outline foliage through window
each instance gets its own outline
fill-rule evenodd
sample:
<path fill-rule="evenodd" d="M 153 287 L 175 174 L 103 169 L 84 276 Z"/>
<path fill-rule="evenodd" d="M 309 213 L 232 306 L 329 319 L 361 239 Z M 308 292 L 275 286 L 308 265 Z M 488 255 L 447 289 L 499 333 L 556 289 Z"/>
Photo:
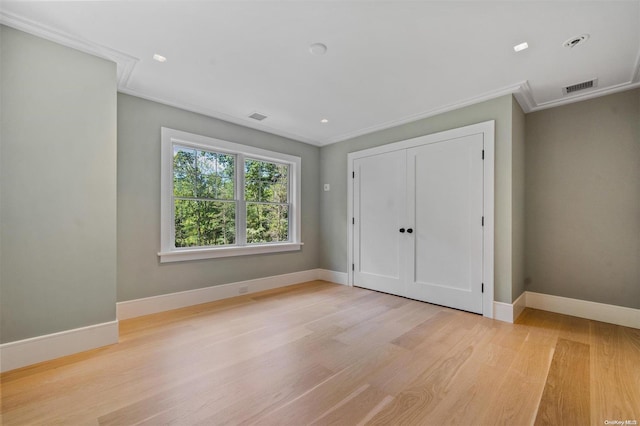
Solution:
<path fill-rule="evenodd" d="M 162 133 L 163 152 L 162 233 L 161 262 L 300 249 L 299 237 L 300 159 L 292 156 L 163 128 Z"/>
<path fill-rule="evenodd" d="M 289 215 L 288 196 L 288 166 L 271 162 L 249 159 L 245 161 L 245 181 L 244 190 L 247 213 L 247 243 L 261 243 L 288 240 L 288 219 Z"/>
<path fill-rule="evenodd" d="M 237 203 L 234 199 L 235 163 L 235 157 L 231 155 L 211 152 L 175 145 L 174 150 L 173 173 L 174 215 L 175 227 L 175 247 L 209 246 L 234 244 L 236 240 L 235 223 Z"/>

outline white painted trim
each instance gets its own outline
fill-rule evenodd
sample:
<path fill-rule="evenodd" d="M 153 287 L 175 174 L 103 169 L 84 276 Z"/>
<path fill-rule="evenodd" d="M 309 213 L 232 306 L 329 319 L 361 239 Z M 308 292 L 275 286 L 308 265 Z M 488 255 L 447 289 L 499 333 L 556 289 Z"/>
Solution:
<path fill-rule="evenodd" d="M 527 299 L 527 293 L 525 290 L 513 303 L 513 312 L 512 316 L 513 320 L 512 322 L 515 322 L 522 313 L 526 307 Z"/>
<path fill-rule="evenodd" d="M 253 146 L 245 145 L 173 129 L 161 127 L 161 249 L 158 254 L 161 263 L 224 257 L 301 250 L 301 157 L 267 150 Z M 174 238 L 173 171 L 173 156 L 175 144 L 206 150 L 231 154 L 235 156 L 236 166 L 236 191 L 234 199 L 236 206 L 236 244 L 231 246 L 217 247 L 176 248 Z M 290 240 L 285 242 L 261 244 L 247 244 L 244 226 L 246 221 L 245 204 L 243 193 L 244 178 L 242 174 L 244 161 L 246 157 L 286 164 L 289 168 L 289 236 Z"/>
<path fill-rule="evenodd" d="M 126 301 L 117 303 L 117 319 L 122 320 L 141 316 L 185 307 L 219 300 L 281 287 L 321 279 L 326 279 L 320 269 L 314 269 L 298 272 L 243 281 L 191 290 Z M 246 292 L 240 293 L 241 287 L 246 287 Z M 337 272 L 326 271 L 335 274 L 341 274 Z"/>
<path fill-rule="evenodd" d="M 494 302 L 494 319 L 510 323 L 514 323 L 520 315 L 525 308 L 526 304 L 526 292 L 523 292 L 513 304 L 506 303 L 500 302 Z"/>
<path fill-rule="evenodd" d="M 483 304 L 483 317 L 494 318 L 494 212 L 495 126 L 495 120 L 490 120 L 484 122 L 435 133 L 404 140 L 350 153 L 347 156 L 348 173 L 347 178 L 347 222 L 348 248 L 347 258 L 348 262 L 348 285 L 353 285 L 353 272 L 351 266 L 354 262 L 354 230 L 352 223 L 354 212 L 353 194 L 354 194 L 353 164 L 355 160 L 366 157 L 415 147 L 476 134 L 482 134 L 485 152 L 483 194 L 484 221 L 483 234 L 483 273 L 482 277 L 484 285 Z"/>
<path fill-rule="evenodd" d="M 532 292 L 526 292 L 526 306 L 532 308 L 604 322 L 640 329 L 640 309 L 636 309 L 625 307 L 575 299 L 551 295 Z"/>
<path fill-rule="evenodd" d="M 536 104 L 531 87 L 528 82 L 529 81 L 524 81 L 516 91 L 514 91 L 513 95 L 516 99 L 525 113 L 530 112 L 536 105 Z"/>
<path fill-rule="evenodd" d="M 347 165 L 348 165 L 347 172 L 347 216 L 346 220 L 347 226 L 348 243 L 347 254 L 347 285 L 352 286 L 354 285 L 354 274 L 353 265 L 355 261 L 354 256 L 354 228 L 353 224 L 354 212 L 353 196 L 354 192 L 354 161 L 355 159 L 351 153 L 348 154 Z"/>
<path fill-rule="evenodd" d="M 115 62 L 117 66 L 117 75 L 118 87 L 125 87 L 128 83 L 131 75 L 139 59 L 130 55 L 58 30 L 48 26 L 6 11 L 0 11 L 0 23 L 19 30 L 56 43 L 85 53 Z"/>
<path fill-rule="evenodd" d="M 493 90 L 440 107 L 403 117 L 373 126 L 363 128 L 323 140 L 316 140 L 265 125 L 246 118 L 241 118 L 199 106 L 167 99 L 148 93 L 143 93 L 128 86 L 132 73 L 140 59 L 107 47 L 9 12 L 0 11 L 0 23 L 77 50 L 113 61 L 117 64 L 118 88 L 120 92 L 170 106 L 212 117 L 246 127 L 318 146 L 323 146 L 344 141 L 355 137 L 398 126 L 510 94 L 515 96 L 525 113 L 554 107 L 632 89 L 640 86 L 640 51 L 628 82 L 577 95 L 539 104 L 535 102 L 528 82 L 524 81 Z"/>
<path fill-rule="evenodd" d="M 346 273 L 323 269 L 318 269 L 318 279 L 338 284 L 344 285 L 348 285 L 348 274 Z"/>
<path fill-rule="evenodd" d="M 606 87 L 570 96 L 564 98 L 546 102 L 538 103 L 532 108 L 524 113 L 527 113 L 547 109 L 595 98 L 633 89 L 639 87 L 640 87 L 640 82 L 635 82 L 632 81 Z"/>
<path fill-rule="evenodd" d="M 213 301 L 238 296 L 240 287 L 247 286 L 247 293 L 251 293 L 320 279 L 338 284 L 346 284 L 346 273 L 321 269 L 314 269 L 223 285 L 116 303 L 118 320 L 7 343 L 0 345 L 0 372 L 3 372 L 112 344 L 118 343 L 118 325 L 120 320 Z"/>
<path fill-rule="evenodd" d="M 494 301 L 494 317 L 493 319 L 505 322 L 512 323 L 514 322 L 513 317 L 513 305 L 508 303 Z"/>
<path fill-rule="evenodd" d="M 81 51 L 85 53 L 115 62 L 117 66 L 118 91 L 123 93 L 184 110 L 201 114 L 253 129 L 318 146 L 317 141 L 292 133 L 273 128 L 267 125 L 244 118 L 240 118 L 206 108 L 182 102 L 178 102 L 138 91 L 129 87 L 130 78 L 140 59 L 127 54 L 64 32 L 54 28 L 6 11 L 0 11 L 0 23 L 67 47 Z"/>
<path fill-rule="evenodd" d="M 484 288 L 483 299 L 483 316 L 489 318 L 494 318 L 494 305 L 493 303 L 495 295 L 494 272 L 494 258 L 495 220 L 494 216 L 495 204 L 495 121 L 492 120 L 476 125 L 478 129 L 482 131 L 484 140 L 483 189 L 483 215 L 484 219 L 483 234 L 483 251 L 482 276 Z M 476 127 L 468 126 L 471 129 Z"/>
<path fill-rule="evenodd" d="M 633 69 L 630 81 L 633 83 L 637 83 L 640 82 L 640 52 L 639 52 Z"/>
<path fill-rule="evenodd" d="M 165 99 L 151 94 L 147 94 L 131 88 L 123 86 L 118 86 L 118 92 L 183 110 L 200 114 L 259 131 L 280 136 L 282 137 L 316 146 L 322 146 L 318 141 L 290 132 L 270 127 L 266 123 L 246 118 L 240 118 L 215 110 L 179 101 Z"/>
<path fill-rule="evenodd" d="M 317 144 L 322 146 L 340 142 L 360 136 L 414 122 L 427 118 L 473 105 L 503 96 L 519 92 L 527 81 L 494 90 L 441 107 L 436 108 L 431 110 L 403 117 L 399 119 L 390 121 L 384 123 L 350 132 L 331 138 L 325 141 L 321 141 Z"/>
<path fill-rule="evenodd" d="M 640 309 L 631 308 L 551 295 L 525 291 L 513 304 L 494 302 L 494 319 L 513 323 L 526 307 L 598 321 L 640 329 Z"/>
<path fill-rule="evenodd" d="M 294 251 L 300 250 L 304 243 L 270 243 L 268 244 L 237 246 L 229 246 L 214 248 L 202 248 L 164 252 L 165 251 L 156 253 L 160 258 L 161 263 L 175 262 L 237 256 Z"/>
<path fill-rule="evenodd" d="M 37 363 L 112 344 L 118 343 L 118 320 L 89 326 L 7 343 L 0 345 L 0 371 L 4 372 Z"/>

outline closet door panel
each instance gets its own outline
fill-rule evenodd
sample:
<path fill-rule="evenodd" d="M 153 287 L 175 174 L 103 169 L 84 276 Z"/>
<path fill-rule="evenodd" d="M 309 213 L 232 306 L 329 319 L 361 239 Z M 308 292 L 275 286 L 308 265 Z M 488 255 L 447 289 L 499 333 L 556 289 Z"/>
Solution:
<path fill-rule="evenodd" d="M 406 153 L 402 150 L 359 159 L 354 162 L 355 179 L 354 184 L 354 285 L 400 295 L 404 294 L 405 270 L 402 253 L 406 248 L 406 234 L 398 232 L 405 216 L 406 182 L 405 166 L 406 162 Z"/>
<path fill-rule="evenodd" d="M 483 163 L 482 158 L 483 140 L 481 134 L 424 145 L 408 150 L 408 217 L 414 228 L 411 244 L 413 248 L 408 264 L 408 297 L 478 313 L 482 312 L 482 265 Z"/>

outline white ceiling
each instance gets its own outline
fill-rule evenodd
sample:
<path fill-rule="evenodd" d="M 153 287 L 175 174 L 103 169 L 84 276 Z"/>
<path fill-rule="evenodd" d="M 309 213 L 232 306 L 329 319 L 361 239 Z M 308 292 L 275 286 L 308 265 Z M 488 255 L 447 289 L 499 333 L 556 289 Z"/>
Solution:
<path fill-rule="evenodd" d="M 0 22 L 118 62 L 118 90 L 320 146 L 513 92 L 526 112 L 640 86 L 640 1 L 574 1 L 387 1 L 133 1 L 3 2 Z M 562 87 L 598 77 L 598 87 L 564 97 Z M 588 42 L 570 49 L 562 46 L 568 38 L 586 33 L 590 35 Z M 329 47 L 325 55 L 315 56 L 309 53 L 309 45 L 318 41 Z M 269 117 L 260 123 L 247 117 L 255 110 Z M 512 46 L 527 41 L 530 48 L 516 54 Z M 164 64 L 152 60 L 154 52 L 169 58 Z"/>

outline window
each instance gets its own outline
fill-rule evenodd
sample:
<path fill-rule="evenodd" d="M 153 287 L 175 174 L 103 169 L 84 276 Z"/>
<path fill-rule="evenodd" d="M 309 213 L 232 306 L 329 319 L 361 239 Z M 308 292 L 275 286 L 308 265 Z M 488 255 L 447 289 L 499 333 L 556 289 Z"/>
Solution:
<path fill-rule="evenodd" d="M 162 262 L 166 262 L 298 250 L 302 244 L 300 240 L 300 169 L 301 159 L 297 157 L 166 128 L 162 128 L 161 237 L 161 250 L 158 254 Z"/>

